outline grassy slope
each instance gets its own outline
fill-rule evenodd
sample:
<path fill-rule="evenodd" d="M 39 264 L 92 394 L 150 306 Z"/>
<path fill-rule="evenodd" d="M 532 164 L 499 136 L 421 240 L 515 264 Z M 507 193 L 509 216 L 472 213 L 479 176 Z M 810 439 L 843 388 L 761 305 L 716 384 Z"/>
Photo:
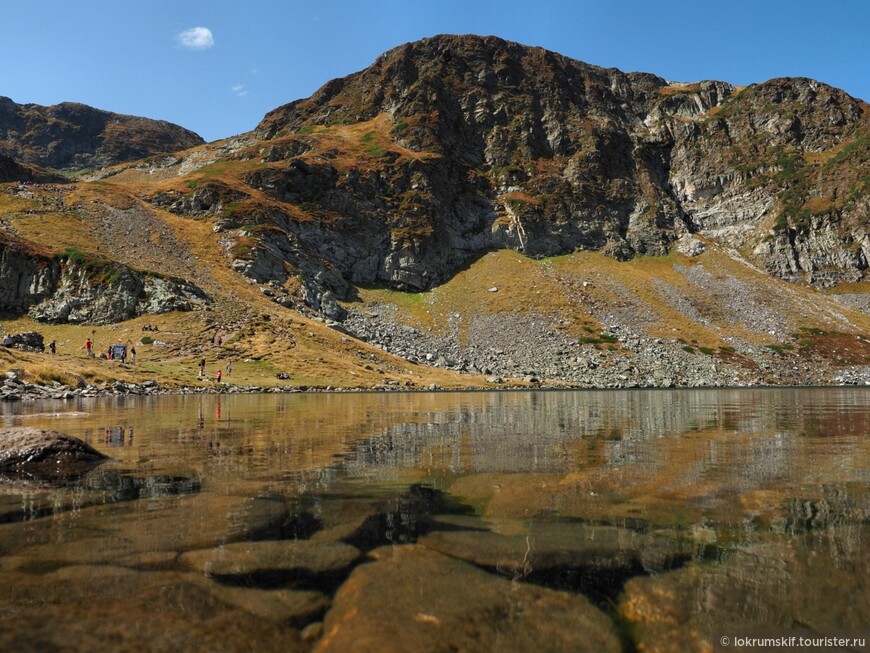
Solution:
<path fill-rule="evenodd" d="M 553 316 L 553 326 L 575 337 L 591 336 L 608 327 L 597 317 L 640 304 L 653 319 L 641 330 L 651 337 L 681 340 L 703 347 L 715 348 L 729 345 L 727 339 L 735 336 L 759 345 L 790 344 L 803 328 L 856 335 L 870 333 L 870 316 L 845 306 L 829 295 L 774 279 L 713 245 L 703 255 L 693 259 L 675 253 L 665 257 L 638 257 L 624 264 L 596 252 L 581 252 L 535 262 L 513 251 L 500 251 L 487 254 L 440 287 L 426 293 L 410 294 L 371 288 L 360 290 L 362 304 L 392 304 L 399 308 L 400 320 L 418 329 L 443 333 L 449 313 L 461 313 L 463 325 L 472 321 L 466 318 L 482 313 L 535 313 Z M 785 327 L 774 334 L 743 321 L 743 311 L 760 310 Z M 744 294 L 744 305 L 735 305 L 732 297 L 704 284 L 708 277 L 716 283 L 736 284 Z M 685 275 L 684 270 L 698 266 L 703 273 L 701 280 Z M 675 302 L 673 297 L 681 297 L 685 302 Z"/>
<path fill-rule="evenodd" d="M 78 375 L 94 382 L 117 378 L 133 381 L 155 379 L 166 385 L 196 385 L 197 362 L 204 357 L 211 375 L 232 359 L 234 368 L 231 380 L 236 384 L 370 387 L 388 380 L 413 387 L 433 383 L 446 387 L 456 387 L 470 382 L 453 373 L 414 366 L 271 302 L 253 285 L 231 270 L 209 222 L 182 218 L 141 204 L 134 194 L 143 190 L 138 183 L 97 182 L 80 184 L 65 196 L 65 204 L 78 206 L 76 213 L 42 212 L 41 198 L 29 201 L 0 192 L 0 219 L 26 238 L 58 253 L 71 246 L 90 253 L 100 253 L 138 268 L 172 272 L 195 261 L 196 281 L 215 299 L 213 310 L 199 313 L 177 313 L 139 318 L 118 324 L 102 326 L 44 325 L 25 317 L 2 321 L 3 332 L 40 331 L 47 342 L 58 341 L 59 356 L 2 351 L 0 370 L 23 368 L 32 378 L 70 382 Z M 103 207 L 137 211 L 150 221 L 155 242 L 104 242 L 101 224 Z M 138 343 L 143 336 L 151 336 L 159 343 L 136 346 L 140 356 L 135 367 L 85 359 L 83 343 L 90 336 L 99 352 L 113 342 Z M 219 332 L 224 340 L 221 348 L 209 343 L 212 335 Z M 158 333 L 142 332 L 145 323 L 158 326 Z M 275 377 L 278 372 L 288 372 L 290 379 L 282 382 Z"/>

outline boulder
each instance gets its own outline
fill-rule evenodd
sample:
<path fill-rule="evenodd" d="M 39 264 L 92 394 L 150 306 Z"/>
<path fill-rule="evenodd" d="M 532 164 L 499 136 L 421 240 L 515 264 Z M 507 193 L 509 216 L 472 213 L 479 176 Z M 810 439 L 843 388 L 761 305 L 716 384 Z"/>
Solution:
<path fill-rule="evenodd" d="M 42 251 L 28 243 L 11 237 L 5 234 L 0 234 L 0 311 L 12 314 L 19 314 L 50 296 L 54 289 L 60 276 L 60 266 L 47 251 Z"/>
<path fill-rule="evenodd" d="M 301 640 L 298 631 L 286 622 L 306 621 L 313 610 L 324 605 L 323 597 L 313 592 L 298 593 L 279 590 L 272 592 L 222 587 L 201 576 L 171 572 L 142 572 L 105 565 L 80 565 L 39 573 L 12 572 L 4 574 L 4 582 L 0 589 L 0 611 L 15 615 L 15 619 L 7 619 L 0 631 L 0 651 L 75 650 L 110 653 L 140 651 L 248 651 L 292 653 L 310 650 Z"/>
<path fill-rule="evenodd" d="M 55 431 L 33 428 L 17 427 L 0 429 L 0 471 L 25 471 L 29 473 L 45 472 L 50 473 L 60 470 L 95 464 L 105 461 L 109 458 L 77 438 Z"/>
<path fill-rule="evenodd" d="M 209 303 L 209 297 L 194 284 L 185 280 L 160 276 L 135 270 L 119 263 L 104 261 L 78 263 L 72 255 L 68 255 L 57 287 L 50 297 L 30 308 L 29 315 L 40 322 L 106 324 L 126 320 L 144 314 L 157 314 L 172 311 L 188 311 Z"/>
<path fill-rule="evenodd" d="M 38 332 L 25 332 L 23 333 L 6 335 L 3 339 L 3 346 L 9 347 L 21 350 L 28 351 L 41 352 L 45 349 L 43 336 Z"/>

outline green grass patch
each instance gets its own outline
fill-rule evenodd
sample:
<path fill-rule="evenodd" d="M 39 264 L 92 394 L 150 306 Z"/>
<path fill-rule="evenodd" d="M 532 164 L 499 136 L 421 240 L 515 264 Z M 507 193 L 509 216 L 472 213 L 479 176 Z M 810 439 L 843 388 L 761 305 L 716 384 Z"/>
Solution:
<path fill-rule="evenodd" d="M 619 341 L 617 337 L 611 334 L 607 334 L 602 332 L 595 336 L 588 336 L 579 338 L 577 343 L 584 344 L 591 344 L 595 345 L 606 344 L 613 344 Z"/>

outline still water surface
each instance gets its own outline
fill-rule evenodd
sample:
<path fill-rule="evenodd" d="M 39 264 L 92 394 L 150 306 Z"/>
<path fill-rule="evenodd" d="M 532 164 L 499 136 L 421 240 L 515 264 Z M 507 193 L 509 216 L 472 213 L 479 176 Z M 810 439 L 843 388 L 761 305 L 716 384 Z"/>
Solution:
<path fill-rule="evenodd" d="M 713 650 L 723 634 L 865 632 L 870 623 L 870 391 L 859 389 L 745 390 L 177 396 L 1 406 L 0 423 L 53 428 L 80 437 L 113 459 L 79 478 L 46 481 L 6 476 L 0 484 L 0 650 L 211 651 L 552 651 Z"/>

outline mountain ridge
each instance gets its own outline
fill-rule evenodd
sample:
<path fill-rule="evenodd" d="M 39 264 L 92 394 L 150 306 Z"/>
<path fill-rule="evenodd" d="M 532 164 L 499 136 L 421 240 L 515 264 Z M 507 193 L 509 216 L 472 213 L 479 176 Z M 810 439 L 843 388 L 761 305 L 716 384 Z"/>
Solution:
<path fill-rule="evenodd" d="M 196 134 L 170 122 L 114 113 L 75 102 L 67 102 L 46 106 L 30 103 L 18 104 L 9 98 L 0 96 L 0 153 L 27 164 L 69 171 L 108 166 L 152 155 L 171 152 L 203 144 L 203 139 Z"/>
<path fill-rule="evenodd" d="M 328 83 L 308 97 L 271 110 L 249 134 L 94 172 L 60 201 L 55 190 L 35 191 L 43 206 L 64 206 L 57 220 L 71 229 L 47 234 L 37 217 L 17 212 L 8 222 L 17 239 L 40 242 L 57 256 L 72 247 L 114 258 L 130 268 L 170 269 L 206 292 L 204 303 L 189 306 L 214 321 L 213 313 L 234 315 L 232 324 L 256 324 L 255 312 L 345 322 L 336 333 L 359 336 L 410 363 L 492 376 L 546 378 L 581 385 L 720 385 L 760 383 L 830 383 L 837 379 L 868 379 L 866 272 L 870 255 L 870 111 L 866 104 L 831 86 L 805 78 L 780 78 L 743 88 L 716 81 L 676 83 L 648 73 L 625 73 L 492 37 L 440 36 L 392 48 L 364 70 Z M 539 263 L 528 267 L 506 249 Z M 131 242 L 117 225 L 136 230 Z M 35 316 L 47 314 L 44 308 L 26 307 Z"/>

